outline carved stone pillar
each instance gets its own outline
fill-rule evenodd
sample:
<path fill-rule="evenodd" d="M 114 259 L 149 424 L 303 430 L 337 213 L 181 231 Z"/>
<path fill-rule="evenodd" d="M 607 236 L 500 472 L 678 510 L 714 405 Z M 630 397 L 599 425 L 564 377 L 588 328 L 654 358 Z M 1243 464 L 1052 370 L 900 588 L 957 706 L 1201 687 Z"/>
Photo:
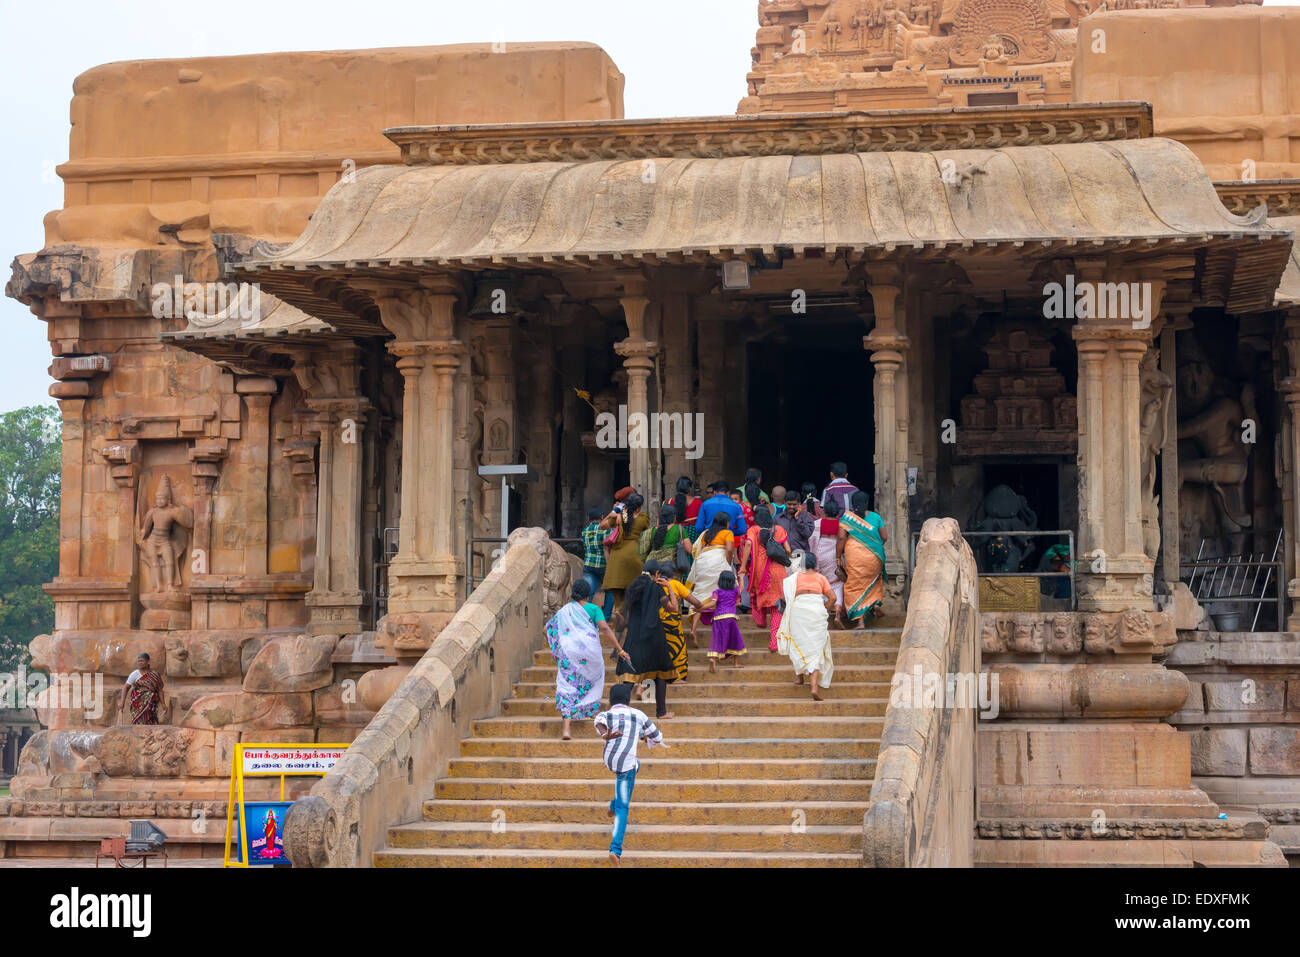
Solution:
<path fill-rule="evenodd" d="M 696 441 L 703 441 L 703 437 L 692 428 L 687 432 L 688 417 L 705 408 L 692 405 L 693 362 L 689 345 L 691 338 L 690 309 L 690 296 L 676 291 L 665 296 L 662 308 L 663 341 L 674 345 L 664 351 L 664 394 L 663 411 L 671 415 L 681 415 L 683 424 L 683 436 L 690 435 Z M 676 480 L 683 475 L 694 477 L 695 460 L 687 455 L 698 455 L 698 450 L 692 451 L 686 448 L 682 447 L 664 449 L 664 499 L 670 501 L 674 493 Z M 710 413 L 716 418 L 718 413 L 710 408 Z"/>
<path fill-rule="evenodd" d="M 1292 606 L 1285 625 L 1288 631 L 1300 631 L 1300 464 L 1300 370 L 1300 315 L 1293 311 L 1285 323 L 1288 364 L 1288 374 L 1279 385 L 1285 399 L 1287 414 L 1287 429 L 1284 439 L 1291 453 L 1285 458 L 1289 468 L 1283 480 L 1289 484 L 1291 504 L 1290 513 L 1291 522 L 1286 531 L 1294 576 L 1287 583 L 1287 594 Z"/>
<path fill-rule="evenodd" d="M 248 410 L 248 428 L 241 441 L 245 464 L 244 519 L 244 552 L 243 575 L 250 578 L 264 578 L 268 573 L 269 514 L 270 408 L 274 396 L 278 391 L 278 384 L 272 377 L 246 376 L 238 379 L 234 390 L 243 397 Z"/>
<path fill-rule="evenodd" d="M 898 309 L 902 290 L 894 272 L 881 270 L 884 281 L 870 284 L 868 288 L 874 304 L 875 326 L 864 340 L 864 347 L 870 351 L 874 370 L 875 436 L 875 482 L 874 507 L 884 521 L 889 536 L 885 545 L 888 582 L 885 595 L 885 610 L 889 615 L 903 612 L 910 530 L 907 473 L 908 450 L 906 356 L 910 343 L 903 331 Z"/>
<path fill-rule="evenodd" d="M 398 554 L 390 569 L 389 612 L 381 628 L 392 652 L 399 656 L 420 654 L 455 611 L 464 561 L 454 553 L 454 380 L 466 347 L 454 337 L 456 309 L 461 291 L 459 284 L 447 279 L 428 279 L 420 289 L 395 293 L 391 288 L 377 298 L 382 320 L 395 337 L 388 346 L 404 379 L 402 441 L 402 480 Z"/>
<path fill-rule="evenodd" d="M 197 440 L 188 452 L 191 468 L 194 521 L 193 540 L 189 559 L 192 575 L 200 578 L 212 574 L 211 555 L 213 512 L 213 497 L 222 462 L 228 453 L 228 442 L 225 438 Z M 210 628 L 208 591 L 193 587 L 191 625 L 196 628 Z"/>
<path fill-rule="evenodd" d="M 1139 328 L 1135 323 L 1084 319 L 1072 329 L 1079 356 L 1078 396 L 1080 545 L 1079 606 L 1081 611 L 1153 610 L 1153 560 L 1145 553 L 1142 519 L 1141 361 L 1152 340 L 1152 328 Z M 1159 308 L 1164 284 L 1153 283 L 1152 314 Z"/>
<path fill-rule="evenodd" d="M 364 631 L 363 612 L 366 600 L 362 561 L 363 456 L 370 402 L 360 394 L 360 370 L 357 350 L 351 346 L 312 355 L 294 366 L 307 397 L 307 406 L 314 412 L 319 433 L 319 477 L 317 483 L 315 554 L 312 590 L 306 597 L 313 634 L 349 634 Z"/>
<path fill-rule="evenodd" d="M 698 388 L 696 407 L 711 418 L 707 421 L 701 457 L 698 463 L 698 485 L 702 489 L 709 483 L 724 477 L 724 394 L 725 378 L 723 371 L 726 349 L 724 324 L 721 320 L 712 319 L 699 321 L 697 338 Z"/>
<path fill-rule="evenodd" d="M 628 277 L 623 283 L 625 295 L 620 299 L 624 312 L 629 332 L 628 338 L 615 345 L 615 352 L 623 358 L 628 378 L 627 393 L 627 417 L 629 424 L 629 448 L 631 485 L 648 498 L 651 484 L 650 453 L 648 446 L 648 431 L 643 433 L 647 441 L 632 442 L 635 437 L 632 424 L 639 413 L 644 422 L 649 413 L 648 396 L 648 382 L 654 367 L 654 358 L 658 350 L 658 344 L 645 338 L 645 325 L 646 311 L 649 305 L 648 284 L 642 277 Z"/>
<path fill-rule="evenodd" d="M 481 322 L 476 352 L 481 353 L 480 388 L 482 407 L 482 465 L 498 465 L 515 464 L 517 443 L 516 402 L 516 384 L 513 343 L 514 318 L 502 317 Z M 482 490 L 477 537 L 499 537 L 502 487 L 499 481 L 484 482 L 476 477 L 475 482 Z"/>

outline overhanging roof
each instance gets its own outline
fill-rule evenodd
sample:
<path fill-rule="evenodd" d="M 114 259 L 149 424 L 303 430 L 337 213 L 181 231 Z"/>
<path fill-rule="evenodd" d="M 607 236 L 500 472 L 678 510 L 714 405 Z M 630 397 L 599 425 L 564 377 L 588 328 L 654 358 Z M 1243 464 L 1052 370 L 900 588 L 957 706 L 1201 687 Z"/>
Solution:
<path fill-rule="evenodd" d="M 1195 155 L 1174 140 L 1150 138 L 986 149 L 512 163 L 373 167 L 329 191 L 300 239 L 284 248 L 260 246 L 233 271 L 314 315 L 333 321 L 321 308 L 360 314 L 370 303 L 348 280 L 462 268 L 551 267 L 720 260 L 782 250 L 879 256 L 906 249 L 938 254 L 1013 245 L 1028 257 L 1052 258 L 1122 249 L 1203 248 L 1231 278 L 1225 304 L 1233 312 L 1270 308 L 1290 250 L 1291 234 L 1227 212 Z"/>
<path fill-rule="evenodd" d="M 1286 267 L 1277 292 L 1277 305 L 1285 307 L 1300 307 L 1300 246 L 1293 246 L 1287 261 Z M 1267 224 L 1273 228 L 1290 230 L 1294 233 L 1300 233 L 1300 215 L 1292 216 L 1270 216 Z"/>

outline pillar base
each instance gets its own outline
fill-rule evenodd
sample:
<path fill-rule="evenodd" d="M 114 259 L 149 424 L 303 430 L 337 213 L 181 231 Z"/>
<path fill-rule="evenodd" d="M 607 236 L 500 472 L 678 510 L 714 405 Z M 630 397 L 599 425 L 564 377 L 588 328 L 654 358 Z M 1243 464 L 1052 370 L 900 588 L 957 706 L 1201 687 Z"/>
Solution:
<path fill-rule="evenodd" d="M 1107 560 L 1105 572 L 1099 573 L 1084 571 L 1077 579 L 1079 611 L 1123 612 L 1131 610 L 1154 611 L 1153 575 L 1155 562 L 1143 555 L 1135 556 L 1121 556 Z M 1092 560 L 1085 553 L 1081 562 L 1081 568 L 1088 569 Z"/>
<path fill-rule="evenodd" d="M 304 600 L 310 612 L 309 625 L 312 634 L 354 634 L 367 630 L 362 620 L 362 610 L 365 604 L 365 594 L 359 591 L 339 592 L 309 593 Z"/>
<path fill-rule="evenodd" d="M 400 660 L 420 658 L 431 646 L 436 638 L 454 616 L 454 612 L 435 613 L 390 613 L 379 621 L 375 649 Z"/>
<path fill-rule="evenodd" d="M 389 573 L 391 583 L 388 607 L 389 613 L 403 615 L 454 612 L 458 604 L 457 598 L 463 587 L 463 563 L 453 556 L 444 555 L 425 561 L 412 561 L 399 558 L 391 565 Z"/>

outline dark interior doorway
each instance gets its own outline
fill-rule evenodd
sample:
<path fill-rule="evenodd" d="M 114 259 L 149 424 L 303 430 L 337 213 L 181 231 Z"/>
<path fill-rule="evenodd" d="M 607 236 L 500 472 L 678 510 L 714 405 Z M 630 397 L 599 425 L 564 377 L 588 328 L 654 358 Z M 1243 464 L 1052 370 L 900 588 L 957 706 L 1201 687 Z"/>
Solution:
<path fill-rule="evenodd" d="M 1028 464 L 1016 462 L 1003 464 L 984 464 L 984 487 L 985 493 L 1000 484 L 1005 484 L 1027 499 L 1038 518 L 1038 530 L 1051 530 L 1059 528 L 1059 470 L 1055 464 Z"/>
<path fill-rule="evenodd" d="M 874 489 L 874 443 L 873 367 L 862 345 L 862 325 L 860 319 L 842 324 L 819 322 L 800 335 L 783 335 L 749 344 L 748 399 L 748 465 L 762 469 L 766 490 L 780 484 L 796 491 L 803 482 L 814 482 L 820 490 L 829 482 L 829 464 L 840 459 L 849 466 L 849 477 L 859 488 Z"/>

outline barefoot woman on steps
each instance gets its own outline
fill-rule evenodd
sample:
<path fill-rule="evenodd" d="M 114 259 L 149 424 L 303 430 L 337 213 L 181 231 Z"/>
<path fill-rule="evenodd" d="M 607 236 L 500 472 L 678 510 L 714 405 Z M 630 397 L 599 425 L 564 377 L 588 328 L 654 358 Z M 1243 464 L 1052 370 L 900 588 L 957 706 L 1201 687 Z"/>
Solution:
<path fill-rule="evenodd" d="M 664 608 L 677 609 L 676 598 L 665 593 L 650 574 L 643 572 L 627 586 L 622 607 L 615 615 L 616 625 L 620 631 L 627 625 L 622 648 L 628 653 L 626 658 L 621 657 L 616 668 L 616 681 L 635 685 L 647 679 L 654 680 L 657 719 L 668 719 L 675 716 L 666 710 L 666 695 L 668 683 L 677 679 L 677 674 L 660 612 Z"/>
<path fill-rule="evenodd" d="M 804 568 L 800 573 L 787 575 L 782 586 L 786 609 L 778 633 L 778 650 L 789 655 L 796 674 L 796 684 L 802 684 L 805 675 L 810 675 L 812 699 L 822 701 L 819 687 L 830 687 L 833 669 L 828 626 L 829 616 L 835 607 L 836 597 L 829 581 L 817 571 L 817 557 L 812 552 L 804 553 Z"/>
<path fill-rule="evenodd" d="M 562 740 L 571 740 L 570 722 L 574 718 L 586 719 L 598 713 L 603 693 L 605 667 L 600 638 L 604 637 L 618 650 L 621 660 L 628 657 L 605 620 L 602 610 L 590 601 L 591 591 L 588 581 L 578 580 L 572 587 L 571 598 L 546 625 L 545 631 L 549 647 L 557 663 L 556 706 L 562 717 Z"/>

